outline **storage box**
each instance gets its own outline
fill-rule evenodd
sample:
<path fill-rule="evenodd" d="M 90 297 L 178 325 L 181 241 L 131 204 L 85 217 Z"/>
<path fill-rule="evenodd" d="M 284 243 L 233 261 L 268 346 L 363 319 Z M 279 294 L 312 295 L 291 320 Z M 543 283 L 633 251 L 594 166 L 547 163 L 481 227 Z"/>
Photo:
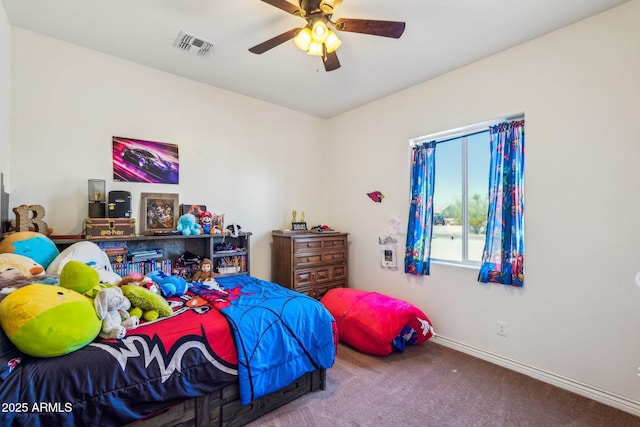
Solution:
<path fill-rule="evenodd" d="M 85 235 L 86 239 L 93 240 L 119 239 L 126 238 L 135 237 L 135 218 L 87 218 L 85 223 L 86 227 L 86 231 Z"/>

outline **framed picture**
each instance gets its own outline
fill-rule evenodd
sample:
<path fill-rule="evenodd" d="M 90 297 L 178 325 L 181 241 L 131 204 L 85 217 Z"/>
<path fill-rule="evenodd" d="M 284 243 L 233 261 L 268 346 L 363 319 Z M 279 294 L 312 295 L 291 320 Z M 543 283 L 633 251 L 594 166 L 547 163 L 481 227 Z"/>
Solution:
<path fill-rule="evenodd" d="M 202 213 L 207 211 L 206 205 L 200 204 L 180 204 L 180 215 L 188 214 L 192 214 L 196 217 L 196 221 L 200 224 L 200 216 Z"/>
<path fill-rule="evenodd" d="M 113 180 L 117 182 L 130 182 L 179 184 L 179 156 L 178 145 L 159 142 L 113 136 L 112 141 Z"/>
<path fill-rule="evenodd" d="M 296 231 L 300 231 L 307 230 L 307 223 L 305 222 L 292 222 L 292 230 Z"/>
<path fill-rule="evenodd" d="M 171 193 L 141 193 L 140 230 L 140 234 L 153 234 L 157 232 L 166 232 L 175 230 L 177 217 L 179 210 L 179 195 Z"/>

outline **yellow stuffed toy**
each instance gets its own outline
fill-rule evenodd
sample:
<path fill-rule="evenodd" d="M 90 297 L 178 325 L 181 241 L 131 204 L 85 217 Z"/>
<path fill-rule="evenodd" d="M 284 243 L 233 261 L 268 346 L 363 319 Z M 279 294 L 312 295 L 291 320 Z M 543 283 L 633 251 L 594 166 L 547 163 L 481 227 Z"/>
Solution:
<path fill-rule="evenodd" d="M 90 299 L 72 290 L 53 285 L 39 284 L 32 284 L 16 290 L 8 295 L 0 304 L 0 325 L 11 342 L 21 351 L 26 354 L 37 357 L 53 357 L 67 354 L 85 346 L 96 338 L 101 328 L 101 322 Z"/>

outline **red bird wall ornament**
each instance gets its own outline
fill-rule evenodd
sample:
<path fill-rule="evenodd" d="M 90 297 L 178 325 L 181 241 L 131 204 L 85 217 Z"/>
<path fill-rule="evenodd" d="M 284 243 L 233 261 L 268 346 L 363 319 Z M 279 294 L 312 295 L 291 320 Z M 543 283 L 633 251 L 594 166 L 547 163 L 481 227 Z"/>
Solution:
<path fill-rule="evenodd" d="M 380 191 L 374 191 L 366 194 L 372 200 L 377 203 L 381 203 L 384 196 Z"/>

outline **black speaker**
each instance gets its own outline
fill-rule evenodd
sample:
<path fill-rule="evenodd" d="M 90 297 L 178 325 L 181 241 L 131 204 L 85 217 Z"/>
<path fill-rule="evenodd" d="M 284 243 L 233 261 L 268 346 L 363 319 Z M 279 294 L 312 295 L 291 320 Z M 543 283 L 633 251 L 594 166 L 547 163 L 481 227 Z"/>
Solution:
<path fill-rule="evenodd" d="M 89 202 L 88 205 L 88 217 L 91 218 L 105 218 L 106 214 L 105 209 L 105 203 L 101 202 Z"/>
<path fill-rule="evenodd" d="M 131 218 L 132 213 L 131 208 L 131 193 L 127 191 L 110 191 L 108 197 L 108 218 Z"/>

